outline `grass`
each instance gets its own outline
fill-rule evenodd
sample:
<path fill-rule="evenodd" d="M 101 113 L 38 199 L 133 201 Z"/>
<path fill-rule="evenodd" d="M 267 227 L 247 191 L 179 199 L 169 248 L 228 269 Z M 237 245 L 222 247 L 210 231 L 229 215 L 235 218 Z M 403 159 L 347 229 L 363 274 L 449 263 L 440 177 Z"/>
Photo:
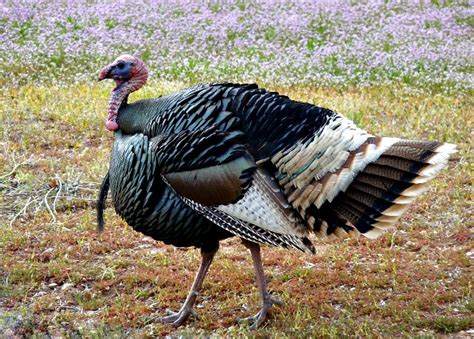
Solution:
<path fill-rule="evenodd" d="M 1 192 L 0 275 L 0 332 L 28 336 L 142 337 L 160 335 L 190 335 L 298 337 L 336 337 L 437 336 L 465 333 L 474 327 L 472 285 L 473 228 L 472 197 L 473 151 L 472 147 L 473 101 L 469 93 L 435 93 L 409 88 L 386 86 L 340 90 L 332 88 L 280 88 L 266 86 L 298 100 L 307 101 L 337 110 L 375 134 L 455 142 L 460 150 L 448 167 L 401 220 L 398 230 L 373 241 L 361 238 L 331 243 L 319 242 L 317 256 L 267 247 L 263 249 L 264 263 L 270 288 L 286 305 L 275 308 L 271 321 L 253 333 L 234 319 L 256 313 L 259 303 L 250 256 L 237 239 L 224 241 L 198 299 L 199 320 L 192 320 L 178 330 L 153 320 L 168 308 L 177 309 L 186 296 L 199 262 L 198 250 L 177 249 L 154 241 L 135 232 L 116 216 L 111 208 L 106 211 L 107 224 L 104 234 L 96 234 L 94 202 L 98 185 L 106 171 L 113 137 L 104 129 L 104 121 L 110 86 L 91 84 L 70 85 L 62 87 L 29 84 L 20 88 L 6 87 L 0 102 L 0 188 Z M 130 100 L 161 95 L 182 88 L 184 84 L 154 82 L 132 96 Z"/>

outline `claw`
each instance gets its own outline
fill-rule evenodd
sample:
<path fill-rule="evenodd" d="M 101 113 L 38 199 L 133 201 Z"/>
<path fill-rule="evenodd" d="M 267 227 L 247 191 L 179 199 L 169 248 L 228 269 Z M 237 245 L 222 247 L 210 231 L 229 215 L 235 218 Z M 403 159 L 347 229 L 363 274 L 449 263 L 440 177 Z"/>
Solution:
<path fill-rule="evenodd" d="M 237 319 L 238 323 L 249 323 L 251 328 L 249 329 L 254 330 L 258 327 L 263 323 L 264 323 L 268 316 L 273 305 L 278 305 L 280 306 L 285 304 L 282 301 L 274 299 L 268 296 L 267 296 L 259 312 L 253 316 Z"/>
<path fill-rule="evenodd" d="M 181 313 L 185 313 L 186 312 L 190 313 L 189 316 L 197 319 L 198 318 L 199 318 L 198 314 L 196 313 L 194 309 L 190 309 L 185 311 L 181 310 L 177 312 L 169 309 L 166 309 L 165 312 L 167 315 L 168 316 L 175 316 Z M 163 318 L 165 318 L 164 316 Z"/>
<path fill-rule="evenodd" d="M 277 299 L 270 298 L 270 301 L 272 305 L 283 306 L 286 304 L 282 301 Z"/>
<path fill-rule="evenodd" d="M 250 326 L 250 330 L 254 330 L 258 327 L 267 319 L 268 314 L 268 310 L 269 309 L 265 310 L 262 308 L 256 315 L 238 319 L 238 321 L 240 324 L 244 323 L 248 323 Z"/>
<path fill-rule="evenodd" d="M 168 316 L 177 315 L 179 312 L 174 311 L 170 309 L 166 309 L 165 312 L 166 315 Z"/>
<path fill-rule="evenodd" d="M 177 312 L 167 309 L 166 312 L 167 316 L 163 317 L 161 317 L 158 319 L 160 322 L 167 323 L 171 323 L 173 326 L 178 327 L 184 323 L 188 318 L 192 316 L 196 318 L 198 318 L 198 317 L 195 311 L 191 308 L 192 309 L 186 308 L 184 308 Z"/>
<path fill-rule="evenodd" d="M 243 318 L 238 318 L 237 321 L 239 324 L 248 323 L 254 323 L 258 317 L 256 316 L 261 312 L 257 313 L 257 315 L 251 316 Z"/>

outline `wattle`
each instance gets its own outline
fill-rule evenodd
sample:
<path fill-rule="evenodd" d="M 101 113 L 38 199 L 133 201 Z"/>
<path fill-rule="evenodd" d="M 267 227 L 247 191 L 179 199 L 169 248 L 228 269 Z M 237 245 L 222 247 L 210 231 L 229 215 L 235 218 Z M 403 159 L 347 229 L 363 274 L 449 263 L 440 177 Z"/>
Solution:
<path fill-rule="evenodd" d="M 115 131 L 119 129 L 119 126 L 116 121 L 111 120 L 107 120 L 106 123 L 106 129 L 110 131 Z"/>

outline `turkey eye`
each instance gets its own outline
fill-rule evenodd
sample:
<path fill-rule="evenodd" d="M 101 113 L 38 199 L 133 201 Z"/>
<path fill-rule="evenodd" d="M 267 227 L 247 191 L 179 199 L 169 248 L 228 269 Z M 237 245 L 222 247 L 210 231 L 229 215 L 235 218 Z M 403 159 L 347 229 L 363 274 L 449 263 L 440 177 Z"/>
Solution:
<path fill-rule="evenodd" d="M 124 69 L 125 65 L 125 64 L 121 62 L 117 64 L 117 67 L 120 69 Z"/>

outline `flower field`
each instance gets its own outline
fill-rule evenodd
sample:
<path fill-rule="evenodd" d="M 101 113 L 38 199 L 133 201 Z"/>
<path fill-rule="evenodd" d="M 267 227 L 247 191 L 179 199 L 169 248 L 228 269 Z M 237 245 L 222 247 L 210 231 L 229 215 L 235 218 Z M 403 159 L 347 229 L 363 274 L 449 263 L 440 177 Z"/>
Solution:
<path fill-rule="evenodd" d="M 0 337 L 143 338 L 160 336 L 271 337 L 277 338 L 404 337 L 472 337 L 474 332 L 473 265 L 474 256 L 473 151 L 474 101 L 474 6 L 468 1 L 240 1 L 23 1 L 3 0 L 0 6 Z M 374 135 L 457 143 L 459 151 L 441 174 L 399 222 L 398 229 L 373 241 L 363 238 L 330 242 L 314 239 L 318 250 L 316 256 L 264 246 L 261 252 L 270 290 L 284 305 L 275 307 L 270 320 L 254 332 L 235 320 L 254 314 L 260 305 L 250 255 L 237 238 L 224 240 L 197 299 L 198 319 L 192 318 L 179 330 L 156 321 L 168 309 L 180 308 L 200 261 L 196 249 L 178 249 L 154 241 L 132 230 L 114 213 L 111 203 L 107 203 L 105 232 L 96 233 L 95 201 L 100 183 L 108 167 L 113 138 L 104 125 L 112 83 L 97 83 L 98 70 L 124 52 L 140 55 L 151 70 L 149 84 L 131 95 L 129 101 L 157 97 L 199 82 L 253 82 L 294 99 L 337 110 Z"/>
<path fill-rule="evenodd" d="M 345 1 L 263 1 L 254 3 L 245 1 L 204 3 L 189 1 L 137 1 L 132 7 L 128 1 L 107 2 L 81 1 L 64 2 L 48 1 L 7 1 L 0 5 L 0 58 L 3 74 L 15 74 L 15 81 L 46 80 L 90 80 L 99 65 L 126 51 L 139 54 L 149 64 L 154 76 L 166 80 L 179 80 L 187 82 L 225 80 L 234 81 L 255 81 L 285 85 L 367 85 L 385 83 L 403 83 L 419 86 L 452 86 L 457 89 L 472 88 L 474 78 L 468 76 L 472 69 L 474 36 L 473 31 L 473 9 L 465 1 L 444 6 L 442 1 L 410 1 L 405 3 L 372 1 L 362 3 Z"/>

